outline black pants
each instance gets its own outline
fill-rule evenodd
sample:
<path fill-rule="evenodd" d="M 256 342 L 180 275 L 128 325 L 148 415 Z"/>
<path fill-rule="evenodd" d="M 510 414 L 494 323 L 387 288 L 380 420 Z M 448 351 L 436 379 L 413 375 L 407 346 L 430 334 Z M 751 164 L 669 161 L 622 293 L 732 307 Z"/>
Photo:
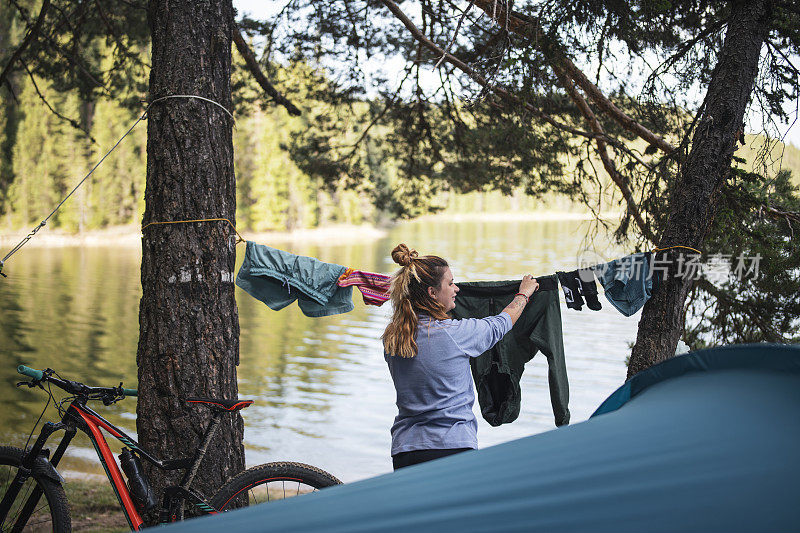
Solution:
<path fill-rule="evenodd" d="M 417 450 L 405 452 L 400 452 L 392 457 L 393 463 L 393 467 L 395 471 L 401 468 L 421 463 L 471 450 L 473 448 L 458 448 L 456 449 L 439 449 Z"/>
<path fill-rule="evenodd" d="M 570 413 L 568 407 L 569 389 L 565 359 L 557 277 L 553 275 L 536 277 L 540 285 L 511 331 L 494 346 L 478 357 L 470 359 L 477 396 L 483 418 L 493 426 L 513 422 L 519 415 L 521 404 L 521 390 L 520 381 L 526 364 L 540 350 L 547 358 L 550 395 L 556 426 L 569 424 Z M 459 283 L 459 290 L 452 313 L 455 319 L 480 318 L 496 315 L 513 300 L 519 289 L 520 280 L 511 281 L 469 282 Z"/>

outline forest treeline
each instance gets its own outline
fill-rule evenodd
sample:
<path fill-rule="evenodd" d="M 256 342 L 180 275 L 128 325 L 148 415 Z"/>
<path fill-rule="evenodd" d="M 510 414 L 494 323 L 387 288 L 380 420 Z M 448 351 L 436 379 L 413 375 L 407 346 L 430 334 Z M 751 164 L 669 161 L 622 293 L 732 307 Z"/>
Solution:
<path fill-rule="evenodd" d="M 234 133 L 235 165 L 237 184 L 237 227 L 253 231 L 279 231 L 322 226 L 337 223 L 355 224 L 384 222 L 398 216 L 397 204 L 409 203 L 401 210 L 406 217 L 433 211 L 460 213 L 550 210 L 582 212 L 587 209 L 566 197 L 550 192 L 539 198 L 528 197 L 520 187 L 507 194 L 496 191 L 461 193 L 439 190 L 406 192 L 398 184 L 396 163 L 384 148 L 387 131 L 369 127 L 369 102 L 362 102 L 363 112 L 354 111 L 352 103 L 342 115 L 351 120 L 340 145 L 354 144 L 362 153 L 361 182 L 353 186 L 352 180 L 335 187 L 303 171 L 303 153 L 291 150 L 292 142 L 322 118 L 339 114 L 335 104 L 292 118 L 281 108 L 265 108 L 248 101 L 247 94 L 257 89 L 239 86 Z M 74 92 L 60 92 L 50 83 L 31 77 L 14 79 L 15 93 L 0 92 L 0 227 L 4 231 L 24 230 L 41 221 L 133 124 L 145 109 L 106 97 L 90 103 L 82 102 Z M 146 171 L 146 122 L 140 123 L 47 224 L 51 227 L 74 232 L 141 223 Z M 800 181 L 800 149 L 777 144 L 765 160 L 793 171 L 794 182 Z M 749 171 L 764 143 L 764 138 L 750 136 L 737 153 Z M 295 75 L 310 76 L 306 68 Z M 610 196 L 606 206 L 615 209 Z M 308 99 L 315 106 L 324 105 Z"/>
<path fill-rule="evenodd" d="M 23 79 L 14 102 L 4 101 L 0 113 L 0 148 L 2 155 L 0 170 L 0 211 L 4 230 L 23 229 L 43 219 L 132 125 L 145 109 L 133 111 L 111 100 L 101 100 L 92 104 L 82 104 L 74 94 L 60 94 L 43 82 L 33 84 Z M 314 227 L 334 223 L 374 223 L 392 216 L 374 198 L 392 196 L 392 164 L 378 153 L 369 158 L 368 178 L 361 187 L 348 190 L 325 187 L 298 167 L 285 146 L 307 126 L 305 117 L 290 117 L 281 109 L 263 110 L 255 106 L 245 115 L 238 115 L 234 131 L 235 165 L 237 180 L 237 226 L 254 231 L 285 230 Z M 70 231 L 78 231 L 141 223 L 146 170 L 146 122 L 141 122 L 97 169 L 50 221 L 49 226 Z M 498 193 L 459 195 L 441 193 L 430 199 L 430 207 L 461 211 L 475 211 L 535 208 L 542 203 L 517 194 L 507 199 Z M 59 112 L 86 127 L 85 133 L 49 110 L 38 95 L 36 87 Z M 385 191 L 375 191 L 375 175 L 384 176 Z M 365 123 L 353 125 L 354 131 L 367 127 Z M 563 199 L 558 207 L 566 207 L 571 204 Z M 372 143 L 362 149 L 371 150 Z"/>
<path fill-rule="evenodd" d="M 37 222 L 49 213 L 140 116 L 144 108 L 133 111 L 110 100 L 102 100 L 90 105 L 80 104 L 76 96 L 60 94 L 43 84 L 38 86 L 58 112 L 86 126 L 86 133 L 54 114 L 44 106 L 33 85 L 28 82 L 17 92 L 17 105 L 4 105 L 0 135 L 2 150 L 2 188 L 0 199 L 5 229 L 20 229 Z M 319 188 L 313 179 L 301 172 L 282 147 L 302 126 L 301 119 L 281 117 L 281 111 L 256 110 L 247 116 L 238 116 L 234 132 L 238 194 L 238 226 L 257 231 L 311 227 L 331 222 L 360 223 L 375 220 L 380 211 L 357 191 L 326 191 Z M 140 223 L 143 210 L 146 169 L 146 122 L 141 122 L 50 221 L 49 225 L 69 231 L 77 231 Z"/>

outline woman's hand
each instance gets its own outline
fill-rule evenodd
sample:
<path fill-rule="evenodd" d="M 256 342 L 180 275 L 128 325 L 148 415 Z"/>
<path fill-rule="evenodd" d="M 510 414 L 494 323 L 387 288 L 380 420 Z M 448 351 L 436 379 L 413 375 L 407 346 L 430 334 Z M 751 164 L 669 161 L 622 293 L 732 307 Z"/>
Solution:
<path fill-rule="evenodd" d="M 538 290 L 539 286 L 538 282 L 533 276 L 528 274 L 524 276 L 521 283 L 519 288 L 519 292 L 530 298 L 535 291 Z"/>
<path fill-rule="evenodd" d="M 529 299 L 539 286 L 537 280 L 530 275 L 525 275 L 520 285 L 518 293 L 504 310 L 510 317 L 513 325 L 518 320 L 527 304 Z"/>

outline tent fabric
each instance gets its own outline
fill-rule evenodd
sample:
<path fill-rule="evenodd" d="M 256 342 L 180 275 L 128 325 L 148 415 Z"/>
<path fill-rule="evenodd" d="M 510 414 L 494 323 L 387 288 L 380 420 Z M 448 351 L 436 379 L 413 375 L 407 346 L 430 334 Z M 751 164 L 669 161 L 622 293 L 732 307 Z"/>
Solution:
<path fill-rule="evenodd" d="M 800 359 L 797 346 L 777 344 L 752 344 L 748 345 L 735 345 L 700 351 L 675 357 L 635 375 L 604 401 L 592 416 L 608 413 L 619 408 L 632 398 L 649 387 L 664 380 L 680 376 L 690 372 L 700 372 L 710 369 L 717 370 L 739 368 L 768 369 L 785 372 L 800 373 Z"/>
<path fill-rule="evenodd" d="M 670 360 L 637 375 L 612 395 L 589 420 L 511 442 L 426 463 L 356 483 L 329 488 L 313 494 L 168 526 L 174 531 L 311 531 L 344 532 L 391 531 L 401 532 L 556 531 L 576 532 L 665 531 L 796 531 L 800 522 L 800 376 L 800 346 L 745 345 L 701 351 Z"/>

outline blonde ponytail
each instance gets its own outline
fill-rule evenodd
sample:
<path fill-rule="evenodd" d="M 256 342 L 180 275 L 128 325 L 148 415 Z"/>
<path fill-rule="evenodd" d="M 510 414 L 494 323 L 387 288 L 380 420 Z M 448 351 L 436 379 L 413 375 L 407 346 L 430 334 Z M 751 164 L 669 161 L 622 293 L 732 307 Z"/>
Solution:
<path fill-rule="evenodd" d="M 400 244 L 392 250 L 392 259 L 402 267 L 392 277 L 390 287 L 390 296 L 393 306 L 393 316 L 382 337 L 386 353 L 393 356 L 399 356 L 408 358 L 416 356 L 418 350 L 415 338 L 418 321 L 418 313 L 424 313 L 438 320 L 449 318 L 443 305 L 428 294 L 428 287 L 439 288 L 448 262 L 437 256 L 419 256 L 417 252 L 404 244 Z"/>

